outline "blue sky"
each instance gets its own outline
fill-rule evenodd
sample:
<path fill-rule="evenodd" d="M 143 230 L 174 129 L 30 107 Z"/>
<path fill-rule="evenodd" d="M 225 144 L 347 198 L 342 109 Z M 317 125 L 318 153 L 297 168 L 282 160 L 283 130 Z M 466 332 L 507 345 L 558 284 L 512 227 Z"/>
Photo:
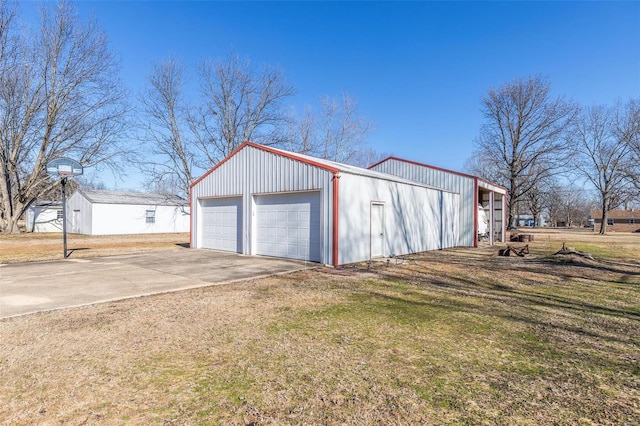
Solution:
<path fill-rule="evenodd" d="M 480 100 L 487 90 L 516 78 L 542 74 L 550 80 L 554 95 L 562 95 L 583 105 L 605 104 L 640 96 L 640 2 L 212 2 L 205 1 L 193 2 L 97 2 L 83 1 L 76 4 L 81 17 L 94 16 L 108 35 L 112 48 L 120 60 L 123 80 L 133 93 L 140 92 L 153 63 L 173 54 L 193 70 L 200 59 L 225 57 L 230 49 L 252 61 L 282 67 L 287 79 L 298 90 L 290 105 L 300 109 L 306 104 L 317 105 L 319 97 L 349 92 L 358 100 L 361 113 L 376 123 L 369 140 L 374 150 L 459 171 L 470 153 L 482 122 Z"/>

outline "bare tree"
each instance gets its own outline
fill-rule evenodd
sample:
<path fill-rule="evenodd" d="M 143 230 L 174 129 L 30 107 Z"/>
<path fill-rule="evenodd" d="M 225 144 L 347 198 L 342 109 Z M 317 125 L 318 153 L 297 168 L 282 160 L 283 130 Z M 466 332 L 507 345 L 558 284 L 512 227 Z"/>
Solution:
<path fill-rule="evenodd" d="M 47 192 L 56 185 L 45 173 L 46 164 L 55 157 L 66 156 L 73 157 L 86 167 L 98 165 L 114 165 L 116 156 L 123 153 L 115 137 L 121 134 L 126 108 L 123 103 L 124 96 L 116 76 L 117 70 L 103 33 L 93 21 L 81 23 L 70 3 L 46 4 L 42 7 L 40 32 L 29 36 L 15 27 L 16 8 L 2 0 L 0 7 L 0 232 L 18 233 L 18 220 L 39 195 Z"/>
<path fill-rule="evenodd" d="M 248 60 L 244 60 L 232 53 L 223 61 L 207 61 L 200 66 L 201 89 L 203 96 L 203 103 L 190 117 L 191 128 L 206 159 L 206 167 L 216 163 L 229 154 L 243 142 L 251 141 L 268 145 L 282 144 L 285 139 L 286 115 L 283 110 L 283 101 L 294 93 L 293 87 L 286 83 L 282 70 L 265 66 L 256 69 Z"/>
<path fill-rule="evenodd" d="M 339 100 L 327 96 L 321 100 L 320 139 L 321 157 L 330 160 L 342 163 L 352 163 L 357 160 L 359 155 L 366 147 L 366 137 L 372 128 L 372 123 L 358 114 L 358 103 L 350 94 L 342 94 Z"/>
<path fill-rule="evenodd" d="M 490 157 L 486 156 L 482 151 L 476 150 L 471 156 L 466 159 L 463 165 L 463 171 L 474 176 L 477 176 L 492 182 L 503 182 L 503 174 L 501 171 L 497 162 Z"/>
<path fill-rule="evenodd" d="M 625 143 L 630 147 L 631 154 L 627 172 L 629 178 L 634 186 L 635 190 L 631 197 L 640 202 L 640 99 L 632 99 L 623 105 L 618 105 L 616 112 L 616 126 L 615 131 L 616 137 Z"/>
<path fill-rule="evenodd" d="M 184 68 L 180 62 L 174 58 L 170 58 L 162 62 L 154 65 L 152 73 L 148 78 L 148 84 L 141 97 L 144 112 L 142 125 L 145 131 L 145 146 L 148 150 L 140 161 L 143 172 L 150 178 L 149 184 L 155 187 L 169 189 L 172 193 L 189 194 L 189 187 L 193 180 L 193 176 L 196 160 L 196 152 L 193 139 L 189 139 L 189 128 L 186 120 L 188 112 L 184 97 L 184 89 L 185 83 Z"/>
<path fill-rule="evenodd" d="M 392 154 L 388 152 L 379 152 L 372 148 L 365 148 L 358 153 L 355 158 L 352 164 L 359 167 L 367 168 L 391 156 Z"/>
<path fill-rule="evenodd" d="M 550 182 L 548 189 L 544 195 L 543 206 L 549 217 L 550 226 L 557 226 L 558 223 L 563 223 L 567 226 L 582 225 L 586 225 L 588 216 L 595 204 L 589 191 L 582 188 L 577 187 L 570 183 L 563 185 L 557 182 Z"/>
<path fill-rule="evenodd" d="M 631 156 L 631 147 L 625 138 L 628 119 L 622 106 L 619 105 L 613 108 L 599 106 L 583 109 L 573 128 L 578 154 L 575 163 L 576 170 L 586 178 L 595 188 L 598 192 L 602 211 L 600 234 L 606 234 L 608 212 L 617 207 L 621 203 L 629 184 L 627 171 Z"/>
<path fill-rule="evenodd" d="M 367 143 L 366 139 L 373 127 L 373 123 L 359 114 L 357 102 L 354 97 L 348 94 L 344 94 L 338 99 L 326 96 L 320 100 L 320 113 L 314 113 L 310 106 L 305 107 L 304 115 L 299 119 L 292 115 L 289 120 L 288 142 L 284 145 L 293 151 L 334 161 L 365 167 L 372 164 L 368 161 L 379 156 Z"/>
<path fill-rule="evenodd" d="M 509 194 L 507 206 L 510 226 L 514 225 L 514 207 L 536 184 L 539 179 L 552 176 L 565 166 L 568 153 L 567 149 L 566 132 L 576 113 L 576 108 L 562 98 L 552 99 L 550 93 L 551 88 L 549 82 L 539 76 L 511 82 L 496 89 L 491 89 L 482 101 L 482 110 L 486 121 L 476 142 L 475 154 L 488 163 L 490 169 L 498 173 L 496 181 L 508 188 Z"/>
<path fill-rule="evenodd" d="M 548 179 L 543 179 L 536 182 L 536 184 L 532 186 L 529 192 L 523 197 L 526 205 L 533 218 L 533 226 L 535 227 L 539 225 L 541 216 L 544 209 L 547 194 L 550 189 L 550 187 Z"/>
<path fill-rule="evenodd" d="M 288 117 L 287 138 L 282 147 L 291 151 L 306 155 L 315 156 L 320 152 L 320 147 L 317 135 L 318 127 L 317 119 L 311 107 L 312 106 L 306 105 L 301 117 L 297 117 L 293 110 Z"/>

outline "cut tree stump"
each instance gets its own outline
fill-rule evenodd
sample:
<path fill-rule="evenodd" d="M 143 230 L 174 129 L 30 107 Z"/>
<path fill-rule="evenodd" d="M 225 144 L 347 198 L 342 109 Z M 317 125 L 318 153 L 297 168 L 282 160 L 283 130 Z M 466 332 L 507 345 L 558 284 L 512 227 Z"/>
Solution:
<path fill-rule="evenodd" d="M 568 247 L 567 248 L 566 243 L 563 242 L 562 248 L 557 252 L 553 254 L 556 255 L 574 255 L 586 258 L 593 260 L 593 257 L 590 253 L 584 252 L 579 251 L 572 247 Z"/>

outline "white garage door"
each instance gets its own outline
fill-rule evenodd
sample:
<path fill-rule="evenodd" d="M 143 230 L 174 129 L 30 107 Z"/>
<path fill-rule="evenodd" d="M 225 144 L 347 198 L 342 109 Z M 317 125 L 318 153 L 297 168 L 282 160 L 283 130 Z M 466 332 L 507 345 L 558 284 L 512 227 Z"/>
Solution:
<path fill-rule="evenodd" d="M 312 193 L 296 193 L 256 196 L 256 254 L 289 258 L 321 262 L 320 242 L 320 195 L 317 191 Z"/>
<path fill-rule="evenodd" d="M 205 248 L 242 253 L 242 197 L 234 197 L 232 198 L 200 199 L 201 228 L 200 235 L 200 247 Z"/>

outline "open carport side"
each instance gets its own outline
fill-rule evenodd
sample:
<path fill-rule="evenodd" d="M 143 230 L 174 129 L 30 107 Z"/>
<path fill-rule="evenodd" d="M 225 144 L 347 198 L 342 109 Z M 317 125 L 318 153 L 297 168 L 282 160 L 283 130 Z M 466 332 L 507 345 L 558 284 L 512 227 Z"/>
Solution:
<path fill-rule="evenodd" d="M 302 262 L 274 258 L 250 257 L 210 250 L 188 250 L 184 249 L 132 255 L 47 262 L 0 265 L 0 318 L 86 305 L 220 284 L 296 271 L 311 266 Z"/>

